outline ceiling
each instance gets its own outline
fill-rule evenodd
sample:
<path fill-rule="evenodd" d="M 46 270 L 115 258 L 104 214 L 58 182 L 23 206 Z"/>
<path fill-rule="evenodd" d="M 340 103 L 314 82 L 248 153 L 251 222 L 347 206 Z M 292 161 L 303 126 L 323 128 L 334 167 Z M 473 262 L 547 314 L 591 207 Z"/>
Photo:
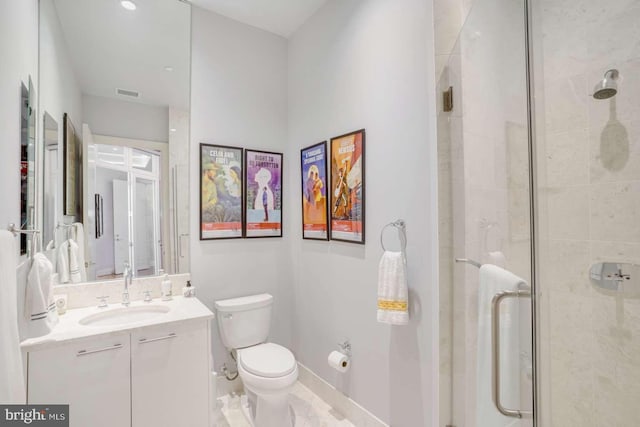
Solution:
<path fill-rule="evenodd" d="M 324 0 L 207 0 L 191 0 L 192 4 L 202 8 L 207 9 L 227 17 L 285 37 L 289 37 L 294 32 L 327 1 Z"/>
<path fill-rule="evenodd" d="M 83 93 L 93 95 L 159 106 L 169 106 L 185 110 L 189 110 L 190 48 L 190 5 L 177 0 L 133 0 L 138 8 L 134 11 L 125 10 L 118 0 L 45 0 L 54 2 L 77 79 Z M 191 4 L 258 28 L 283 36 L 287 38 L 324 4 L 327 0 L 191 0 Z M 118 95 L 115 88 L 139 92 L 139 99 Z M 173 67 L 172 73 L 165 70 L 166 66 Z"/>
<path fill-rule="evenodd" d="M 190 6 L 175 0 L 134 0 L 138 10 L 126 11 L 117 0 L 52 0 L 55 4 L 75 73 L 83 93 L 159 106 L 168 106 L 189 110 L 190 52 Z M 141 92 L 139 100 L 116 94 L 116 88 Z M 172 73 L 165 70 L 166 66 L 173 67 Z"/>

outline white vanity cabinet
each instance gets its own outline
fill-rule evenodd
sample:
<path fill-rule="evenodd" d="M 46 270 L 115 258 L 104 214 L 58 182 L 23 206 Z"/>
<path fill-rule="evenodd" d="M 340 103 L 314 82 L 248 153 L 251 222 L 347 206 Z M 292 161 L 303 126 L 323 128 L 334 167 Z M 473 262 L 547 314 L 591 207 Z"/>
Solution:
<path fill-rule="evenodd" d="M 75 427 L 131 427 L 130 350 L 130 334 L 122 333 L 113 335 L 75 340 L 67 344 L 35 351 L 28 352 L 28 404 L 69 404 L 70 426 Z"/>
<path fill-rule="evenodd" d="M 131 333 L 131 369 L 132 421 L 133 427 L 207 427 L 209 414 L 209 376 L 208 372 L 209 358 L 208 321 L 193 321 L 145 328 Z"/>
<path fill-rule="evenodd" d="M 210 363 L 209 317 L 151 324 L 123 331 L 47 343 L 43 341 L 39 346 L 25 349 L 27 361 L 28 404 L 70 404 L 70 427 L 209 427 L 210 407 L 209 397 Z"/>

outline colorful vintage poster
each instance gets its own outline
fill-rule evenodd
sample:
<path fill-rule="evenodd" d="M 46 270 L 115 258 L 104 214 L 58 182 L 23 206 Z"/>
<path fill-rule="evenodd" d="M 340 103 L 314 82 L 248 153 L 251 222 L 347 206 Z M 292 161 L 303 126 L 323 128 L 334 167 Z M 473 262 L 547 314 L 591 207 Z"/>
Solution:
<path fill-rule="evenodd" d="M 203 144 L 200 144 L 200 156 L 201 176 L 200 184 L 201 195 L 200 240 L 211 239 L 242 238 L 242 187 L 243 167 L 242 148 Z"/>
<path fill-rule="evenodd" d="M 365 206 L 365 187 L 364 182 L 365 162 L 364 158 L 365 130 L 361 130 L 331 139 L 331 202 L 330 206 L 331 218 L 331 229 L 330 234 L 332 240 L 339 240 L 364 244 L 364 238 L 365 224 L 364 220 Z"/>
<path fill-rule="evenodd" d="M 327 164 L 326 141 L 306 148 L 301 150 L 302 193 L 302 209 L 303 239 L 311 239 L 328 240 L 327 189 Z"/>
<path fill-rule="evenodd" d="M 282 237 L 282 154 L 250 150 L 245 150 L 246 170 L 246 222 L 245 237 Z"/>

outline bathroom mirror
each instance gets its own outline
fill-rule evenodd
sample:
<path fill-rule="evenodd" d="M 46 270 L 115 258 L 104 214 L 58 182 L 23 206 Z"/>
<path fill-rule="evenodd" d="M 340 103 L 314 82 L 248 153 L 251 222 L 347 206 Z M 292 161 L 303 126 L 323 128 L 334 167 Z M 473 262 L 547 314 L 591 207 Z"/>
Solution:
<path fill-rule="evenodd" d="M 189 271 L 189 196 L 188 187 L 189 161 L 190 43 L 190 5 L 180 0 L 135 0 L 124 5 L 118 0 L 39 0 L 39 59 L 39 109 L 41 113 L 38 152 L 42 157 L 38 200 L 43 204 L 38 211 L 44 251 L 56 267 L 59 283 L 64 284 L 121 278 L 126 263 L 137 277 Z M 80 268 L 80 274 L 73 274 L 75 264 Z"/>
<path fill-rule="evenodd" d="M 22 83 L 21 88 L 21 98 L 20 102 L 21 118 L 21 150 L 20 169 L 21 173 L 20 210 L 20 229 L 34 229 L 35 195 L 36 182 L 35 177 L 35 133 L 36 129 L 35 124 L 35 93 L 31 78 L 29 78 L 28 84 Z M 20 234 L 20 255 L 26 254 L 30 250 L 29 246 L 30 242 L 25 234 Z"/>

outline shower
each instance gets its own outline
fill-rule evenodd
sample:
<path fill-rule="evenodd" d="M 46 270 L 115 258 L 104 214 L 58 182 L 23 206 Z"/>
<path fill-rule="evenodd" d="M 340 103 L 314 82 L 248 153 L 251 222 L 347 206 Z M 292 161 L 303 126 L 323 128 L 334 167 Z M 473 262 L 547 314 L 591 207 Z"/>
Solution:
<path fill-rule="evenodd" d="M 616 69 L 611 69 L 605 72 L 604 77 L 594 88 L 593 97 L 598 100 L 609 99 L 617 94 L 617 82 L 619 75 L 619 71 Z"/>

